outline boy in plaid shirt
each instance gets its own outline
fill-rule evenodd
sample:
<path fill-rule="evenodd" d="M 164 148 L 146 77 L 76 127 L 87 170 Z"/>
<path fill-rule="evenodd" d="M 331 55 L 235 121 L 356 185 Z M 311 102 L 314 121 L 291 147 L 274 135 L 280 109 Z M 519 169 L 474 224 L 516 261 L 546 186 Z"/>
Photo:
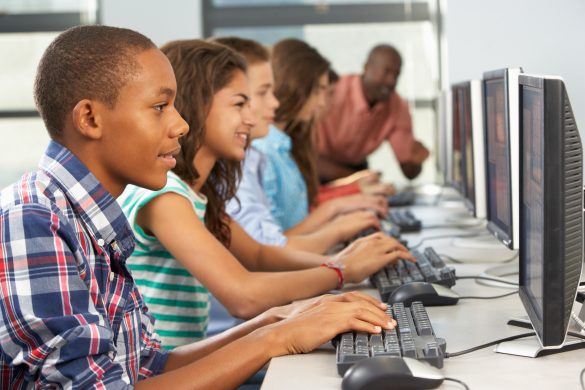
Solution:
<path fill-rule="evenodd" d="M 124 262 L 134 248 L 132 231 L 115 199 L 129 183 L 157 190 L 165 185 L 167 171 L 173 168 L 179 148 L 178 139 L 188 131 L 188 126 L 175 109 L 176 82 L 170 63 L 149 39 L 131 30 L 102 26 L 79 26 L 66 31 L 52 42 L 41 59 L 35 83 L 35 101 L 52 139 L 37 169 L 0 193 L 0 388 L 117 388 L 173 385 L 170 388 L 233 388 L 259 369 L 273 356 L 309 351 L 341 332 L 351 330 L 378 332 L 395 324 L 384 314 L 385 304 L 359 294 L 327 296 L 310 301 L 272 309 L 224 334 L 168 352 L 162 350 L 150 315 Z"/>

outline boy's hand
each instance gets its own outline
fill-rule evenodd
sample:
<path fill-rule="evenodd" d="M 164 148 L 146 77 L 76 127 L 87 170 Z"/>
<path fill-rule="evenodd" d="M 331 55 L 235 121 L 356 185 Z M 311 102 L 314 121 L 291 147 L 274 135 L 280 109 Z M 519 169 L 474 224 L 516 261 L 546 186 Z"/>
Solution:
<path fill-rule="evenodd" d="M 296 307 L 292 316 L 280 322 L 269 326 L 271 331 L 276 332 L 276 338 L 280 348 L 280 355 L 310 352 L 315 348 L 332 339 L 338 334 L 352 330 L 373 333 L 380 333 L 382 329 L 393 329 L 397 323 L 385 313 L 387 305 L 364 294 L 352 292 L 339 295 L 328 295 L 301 303 Z"/>

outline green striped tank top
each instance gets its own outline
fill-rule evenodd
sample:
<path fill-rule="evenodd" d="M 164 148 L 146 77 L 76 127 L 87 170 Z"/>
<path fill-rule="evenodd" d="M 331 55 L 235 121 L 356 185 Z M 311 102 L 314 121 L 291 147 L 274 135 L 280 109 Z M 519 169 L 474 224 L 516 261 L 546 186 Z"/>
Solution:
<path fill-rule="evenodd" d="M 136 224 L 136 217 L 139 210 L 150 201 L 161 194 L 172 192 L 185 197 L 190 201 L 198 218 L 203 222 L 207 201 L 204 196 L 195 192 L 173 172 L 168 172 L 166 186 L 157 192 L 130 185 L 118 200 L 133 229 L 136 247 L 127 264 L 150 312 L 156 319 L 155 327 L 165 349 L 172 349 L 178 346 L 185 345 L 204 338 L 206 333 L 209 313 L 209 291 L 183 267 L 162 245 L 155 237 L 147 234 Z"/>

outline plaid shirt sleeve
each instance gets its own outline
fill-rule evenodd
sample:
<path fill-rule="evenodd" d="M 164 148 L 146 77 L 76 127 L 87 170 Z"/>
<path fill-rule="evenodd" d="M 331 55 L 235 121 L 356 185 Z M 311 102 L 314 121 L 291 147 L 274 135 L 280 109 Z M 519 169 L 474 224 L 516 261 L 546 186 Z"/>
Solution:
<path fill-rule="evenodd" d="M 28 387 L 14 380 L 33 383 L 35 387 L 82 388 L 123 388 L 130 385 L 123 366 L 114 359 L 116 352 L 114 341 L 117 336 L 113 333 L 108 314 L 97 308 L 96 302 L 102 302 L 109 292 L 101 292 L 89 276 L 94 271 L 79 249 L 80 234 L 58 214 L 39 204 L 12 206 L 0 215 L 0 286 L 1 310 L 0 327 L 3 368 L 9 367 L 10 373 L 4 372 L 0 382 L 10 381 L 13 387 Z M 152 325 L 142 321 L 138 328 L 141 348 L 138 359 L 145 364 L 136 375 L 142 378 L 161 371 L 167 356 L 160 353 L 155 342 L 150 341 Z M 16 371 L 25 371 L 24 377 L 16 375 Z M 143 319 L 146 314 L 140 313 L 139 318 Z"/>

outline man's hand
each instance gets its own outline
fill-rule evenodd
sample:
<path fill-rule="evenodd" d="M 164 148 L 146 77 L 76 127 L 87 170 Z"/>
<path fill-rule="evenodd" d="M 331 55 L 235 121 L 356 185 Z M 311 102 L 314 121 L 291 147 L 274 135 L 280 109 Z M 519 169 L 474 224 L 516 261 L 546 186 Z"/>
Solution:
<path fill-rule="evenodd" d="M 411 154 L 411 158 L 406 162 L 400 164 L 402 170 L 405 176 L 409 179 L 413 179 L 421 173 L 422 167 L 422 163 L 429 157 L 429 152 L 427 148 L 420 142 L 415 140 L 412 147 Z"/>
<path fill-rule="evenodd" d="M 411 162 L 418 165 L 422 165 L 423 162 L 427 159 L 429 155 L 429 151 L 428 150 L 423 144 L 418 141 L 414 141 L 412 149 L 412 156 L 410 160 L 410 162 Z"/>

